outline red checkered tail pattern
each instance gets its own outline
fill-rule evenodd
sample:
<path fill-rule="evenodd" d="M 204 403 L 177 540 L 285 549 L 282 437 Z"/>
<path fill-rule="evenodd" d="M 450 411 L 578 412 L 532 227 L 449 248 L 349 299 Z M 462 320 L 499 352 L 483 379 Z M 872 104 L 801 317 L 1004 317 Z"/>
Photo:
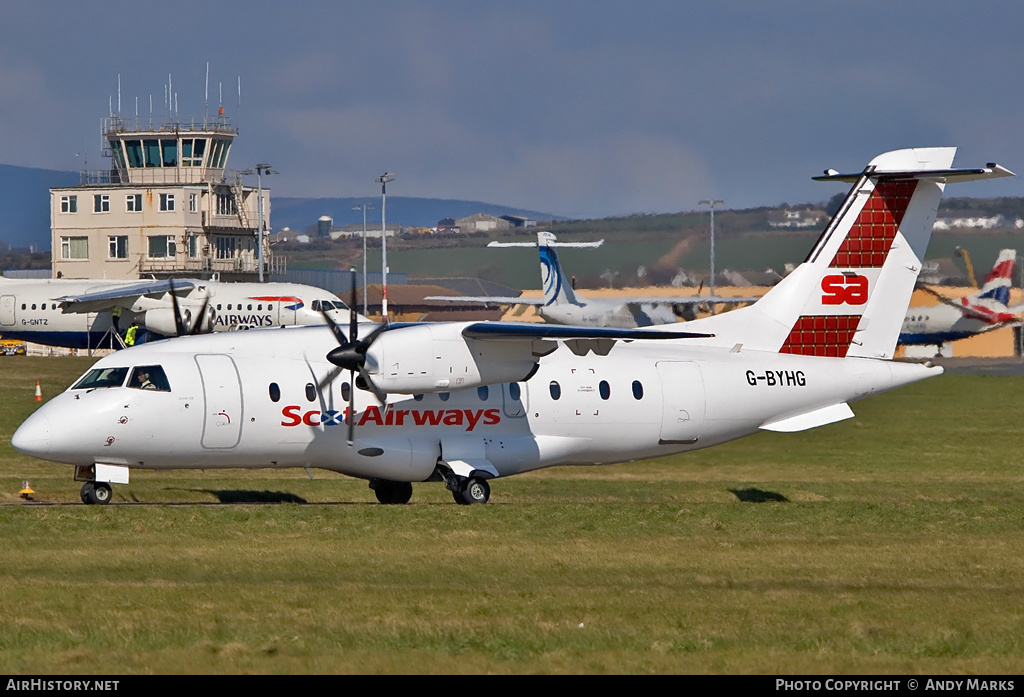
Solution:
<path fill-rule="evenodd" d="M 804 262 L 754 305 L 693 323 L 692 330 L 714 332 L 719 341 L 752 349 L 811 356 L 891 358 L 924 259 L 941 196 L 947 183 L 1013 175 L 995 163 L 972 169 L 952 168 L 955 147 L 898 150 L 877 156 L 861 173 L 843 174 L 830 170 L 815 180 L 851 183 L 852 188 Z"/>

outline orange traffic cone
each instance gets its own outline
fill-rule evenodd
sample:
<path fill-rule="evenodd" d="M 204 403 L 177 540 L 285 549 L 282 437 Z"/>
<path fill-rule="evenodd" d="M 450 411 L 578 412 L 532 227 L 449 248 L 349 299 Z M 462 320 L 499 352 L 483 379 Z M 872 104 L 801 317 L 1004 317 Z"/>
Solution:
<path fill-rule="evenodd" d="M 41 389 L 39 381 L 36 381 L 35 394 L 35 401 L 42 401 L 42 396 Z"/>

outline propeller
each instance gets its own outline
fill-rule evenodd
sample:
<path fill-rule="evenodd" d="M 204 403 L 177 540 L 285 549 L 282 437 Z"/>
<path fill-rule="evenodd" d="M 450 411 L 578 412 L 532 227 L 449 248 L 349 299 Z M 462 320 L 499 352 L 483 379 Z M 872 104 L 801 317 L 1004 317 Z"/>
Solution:
<path fill-rule="evenodd" d="M 930 294 L 940 301 L 941 303 L 949 305 L 963 311 L 965 308 L 961 303 L 942 295 L 937 291 L 930 287 L 924 284 L 918 283 L 917 288 L 925 292 Z"/>
<path fill-rule="evenodd" d="M 210 300 L 209 292 L 205 297 L 198 313 L 194 324 L 192 323 L 191 310 L 186 308 L 184 315 L 181 311 L 175 291 L 174 279 L 169 279 L 170 292 L 175 320 L 176 338 L 183 334 L 192 335 L 204 332 L 202 330 L 203 321 L 207 311 Z"/>
<path fill-rule="evenodd" d="M 320 311 L 339 345 L 327 353 L 326 359 L 341 370 L 349 370 L 350 376 L 348 434 L 348 444 L 352 446 L 354 426 L 354 395 L 356 386 L 372 391 L 382 405 L 386 403 L 387 394 L 374 383 L 365 369 L 366 354 L 378 335 L 389 328 L 388 324 L 382 323 L 363 339 L 358 339 L 358 324 L 355 311 L 356 303 L 356 277 L 353 269 L 352 273 L 351 300 L 349 305 L 350 319 L 347 338 L 341 326 L 337 326 L 321 302 Z M 329 383 L 336 375 L 335 371 L 324 380 Z M 358 384 L 355 377 L 357 372 L 359 377 Z"/>

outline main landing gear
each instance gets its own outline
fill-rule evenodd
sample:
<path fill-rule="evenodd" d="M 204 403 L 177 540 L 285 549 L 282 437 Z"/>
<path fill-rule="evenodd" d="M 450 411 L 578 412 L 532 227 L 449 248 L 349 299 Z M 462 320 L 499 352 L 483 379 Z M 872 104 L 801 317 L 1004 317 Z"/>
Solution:
<path fill-rule="evenodd" d="M 111 487 L 105 482 L 86 481 L 83 485 L 81 491 L 81 496 L 82 502 L 88 505 L 104 505 L 110 502 L 112 495 Z"/>
<path fill-rule="evenodd" d="M 385 480 L 371 480 L 369 484 L 370 488 L 374 490 L 377 500 L 383 504 L 403 504 L 408 503 L 411 498 L 412 492 L 412 484 L 409 482 L 400 482 Z"/>
<path fill-rule="evenodd" d="M 474 477 L 470 477 L 461 481 L 459 487 L 452 490 L 453 497 L 456 503 L 462 505 L 469 505 L 479 503 L 486 503 L 489 499 L 490 493 L 490 489 L 489 485 L 485 479 Z"/>
<path fill-rule="evenodd" d="M 449 472 L 444 478 L 447 487 L 452 493 L 454 501 L 460 505 L 468 505 L 488 502 L 490 495 L 490 488 L 487 480 L 481 477 L 457 477 Z M 374 490 L 377 500 L 383 504 L 404 504 L 410 501 L 412 494 L 412 484 L 408 482 L 400 482 L 378 479 L 369 481 L 370 488 Z M 85 495 L 83 487 L 83 501 Z"/>

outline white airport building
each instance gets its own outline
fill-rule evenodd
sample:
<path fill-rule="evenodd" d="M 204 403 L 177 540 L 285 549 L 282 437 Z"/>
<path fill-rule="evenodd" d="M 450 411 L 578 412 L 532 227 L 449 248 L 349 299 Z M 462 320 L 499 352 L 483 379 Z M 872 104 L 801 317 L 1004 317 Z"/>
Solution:
<path fill-rule="evenodd" d="M 259 177 L 257 187 L 242 184 L 243 174 L 254 178 L 268 174 L 266 164 L 245 172 L 227 170 L 228 156 L 237 132 L 221 109 L 218 115 L 186 122 L 171 116 L 158 125 L 150 119 L 111 116 L 102 120 L 101 130 L 104 154 L 112 159 L 108 170 L 83 172 L 80 185 L 50 189 L 53 277 L 125 279 L 187 275 L 201 277 L 218 273 L 223 280 L 255 280 L 259 273 L 256 230 L 263 219 L 263 273 L 283 273 L 284 259 L 272 256 L 267 240 L 270 227 L 270 194 Z"/>

